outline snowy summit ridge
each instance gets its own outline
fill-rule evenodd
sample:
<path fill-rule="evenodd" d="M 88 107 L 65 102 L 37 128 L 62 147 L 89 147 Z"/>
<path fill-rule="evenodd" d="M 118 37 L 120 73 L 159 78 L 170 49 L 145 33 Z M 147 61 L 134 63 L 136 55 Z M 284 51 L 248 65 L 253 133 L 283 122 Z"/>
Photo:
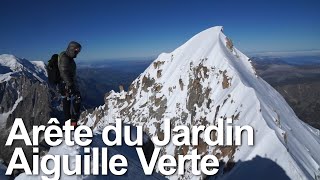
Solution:
<path fill-rule="evenodd" d="M 99 107 L 94 112 L 83 117 L 83 123 L 93 127 L 97 131 L 121 117 L 125 122 L 143 126 L 145 131 L 151 136 L 163 137 L 163 120 L 166 118 L 170 119 L 172 129 L 178 125 L 186 125 L 190 127 L 197 125 L 215 125 L 218 118 L 232 118 L 234 125 L 251 125 L 255 131 L 254 136 L 255 142 L 254 146 L 245 145 L 224 147 L 218 146 L 213 147 L 201 142 L 197 147 L 189 146 L 176 147 L 172 143 L 163 148 L 163 154 L 175 155 L 180 154 L 189 154 L 193 148 L 197 148 L 199 153 L 203 155 L 207 153 L 215 155 L 227 165 L 235 162 L 235 167 L 227 173 L 222 172 L 221 178 L 233 176 L 233 172 L 242 167 L 237 166 L 238 161 L 248 161 L 257 156 L 268 158 L 280 166 L 291 179 L 311 179 L 320 175 L 320 153 L 320 142 L 319 131 L 311 127 L 299 120 L 293 111 L 285 101 L 282 96 L 261 78 L 257 76 L 249 58 L 234 47 L 231 40 L 224 35 L 222 27 L 218 26 L 204 30 L 170 53 L 163 53 L 136 79 L 131 84 L 128 91 L 116 92 L 112 91 L 105 96 L 105 105 Z M 186 172 L 183 177 L 189 179 L 199 179 L 186 168 Z M 176 175 L 167 177 L 173 179 L 183 178 Z M 186 163 L 186 167 L 190 164 Z"/>

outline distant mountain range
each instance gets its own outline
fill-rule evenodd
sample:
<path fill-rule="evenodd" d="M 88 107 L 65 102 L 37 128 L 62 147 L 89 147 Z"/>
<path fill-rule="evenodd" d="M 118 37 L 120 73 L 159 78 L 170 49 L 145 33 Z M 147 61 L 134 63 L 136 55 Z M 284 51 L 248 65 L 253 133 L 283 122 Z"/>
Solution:
<path fill-rule="evenodd" d="M 253 62 L 258 74 L 265 80 L 273 86 L 286 100 L 289 104 L 294 110 L 298 117 L 307 123 L 316 128 L 320 129 L 320 60 L 320 56 L 299 56 L 297 57 L 292 57 L 288 58 L 284 57 L 280 58 L 268 57 L 256 57 L 252 58 Z"/>

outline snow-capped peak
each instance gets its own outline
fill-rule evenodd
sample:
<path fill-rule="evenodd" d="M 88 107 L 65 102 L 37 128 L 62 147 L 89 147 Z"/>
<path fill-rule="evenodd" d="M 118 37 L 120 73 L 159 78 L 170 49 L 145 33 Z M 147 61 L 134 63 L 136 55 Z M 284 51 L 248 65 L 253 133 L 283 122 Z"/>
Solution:
<path fill-rule="evenodd" d="M 9 67 L 12 71 L 20 70 L 23 66 L 19 61 L 19 59 L 13 55 L 7 54 L 2 54 L 4 55 L 0 55 L 0 65 L 3 66 Z"/>
<path fill-rule="evenodd" d="M 105 105 L 96 109 L 92 114 L 88 114 L 83 119 L 83 123 L 93 127 L 98 131 L 109 123 L 113 123 L 116 118 L 122 118 L 125 122 L 143 126 L 145 131 L 152 136 L 163 136 L 164 125 L 163 120 L 170 119 L 172 127 L 179 125 L 186 125 L 190 127 L 197 125 L 212 125 L 217 123 L 217 118 L 233 118 L 233 125 L 251 125 L 255 131 L 255 145 L 251 147 L 244 145 L 240 146 L 224 147 L 209 146 L 203 143 L 196 147 L 201 154 L 212 154 L 216 156 L 227 164 L 239 161 L 248 161 L 258 156 L 267 158 L 273 161 L 283 168 L 288 176 L 293 179 L 309 179 L 319 175 L 320 159 L 320 139 L 318 130 L 314 129 L 299 120 L 292 110 L 279 93 L 262 79 L 256 75 L 255 71 L 251 64 L 250 59 L 233 46 L 232 41 L 223 34 L 221 25 L 203 31 L 193 37 L 185 43 L 170 53 L 162 53 L 152 63 L 130 86 L 128 92 L 122 91 L 118 93 L 112 91 L 105 96 Z M 176 147 L 171 143 L 163 149 L 162 153 L 174 155 L 181 154 L 189 154 L 194 147 L 190 146 Z M 199 179 L 200 177 L 194 176 L 188 170 L 183 177 L 189 179 Z M 167 178 L 178 179 L 178 174 Z"/>
<path fill-rule="evenodd" d="M 40 61 L 27 61 L 29 60 L 19 58 L 13 55 L 7 54 L 4 54 L 0 55 L 0 82 L 8 81 L 9 80 L 14 76 L 22 73 L 27 76 L 32 77 L 42 82 L 46 81 L 47 72 L 46 71 L 44 62 Z"/>

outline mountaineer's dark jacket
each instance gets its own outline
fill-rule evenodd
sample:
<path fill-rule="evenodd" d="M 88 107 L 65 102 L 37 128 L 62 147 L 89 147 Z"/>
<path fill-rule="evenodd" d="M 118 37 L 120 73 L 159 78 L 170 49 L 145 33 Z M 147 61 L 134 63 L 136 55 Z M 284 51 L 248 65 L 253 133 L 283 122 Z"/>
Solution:
<path fill-rule="evenodd" d="M 76 79 L 76 64 L 74 60 L 76 57 L 81 48 L 81 46 L 79 43 L 75 42 L 71 42 L 68 47 L 66 51 L 62 52 L 59 57 L 59 63 L 58 63 L 60 74 L 61 77 L 63 82 L 70 88 L 77 88 Z"/>
<path fill-rule="evenodd" d="M 76 64 L 73 58 L 69 57 L 66 53 L 67 52 L 63 52 L 60 54 L 59 61 L 59 67 L 60 75 L 62 80 L 67 86 L 71 87 L 75 87 L 76 83 Z"/>

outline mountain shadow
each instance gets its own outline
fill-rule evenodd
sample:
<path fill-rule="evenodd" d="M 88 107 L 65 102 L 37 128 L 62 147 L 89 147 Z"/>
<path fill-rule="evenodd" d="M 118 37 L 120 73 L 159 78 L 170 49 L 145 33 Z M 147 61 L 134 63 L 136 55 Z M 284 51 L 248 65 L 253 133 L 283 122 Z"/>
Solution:
<path fill-rule="evenodd" d="M 263 180 L 272 180 L 270 179 L 277 180 L 290 180 L 285 171 L 275 162 L 270 159 L 261 157 L 262 156 L 257 156 L 252 159 L 253 160 L 245 161 L 239 161 L 234 164 L 231 165 L 227 164 L 227 166 L 233 166 L 231 170 L 230 171 L 223 174 L 219 173 L 221 170 L 218 171 L 219 174 L 215 176 L 211 176 L 206 178 L 206 180 L 215 180 L 219 179 L 228 180 L 258 180 L 256 179 Z M 224 168 L 224 171 L 226 171 L 226 168 Z M 219 167 L 225 167 L 223 166 L 219 165 L 221 166 Z"/>

